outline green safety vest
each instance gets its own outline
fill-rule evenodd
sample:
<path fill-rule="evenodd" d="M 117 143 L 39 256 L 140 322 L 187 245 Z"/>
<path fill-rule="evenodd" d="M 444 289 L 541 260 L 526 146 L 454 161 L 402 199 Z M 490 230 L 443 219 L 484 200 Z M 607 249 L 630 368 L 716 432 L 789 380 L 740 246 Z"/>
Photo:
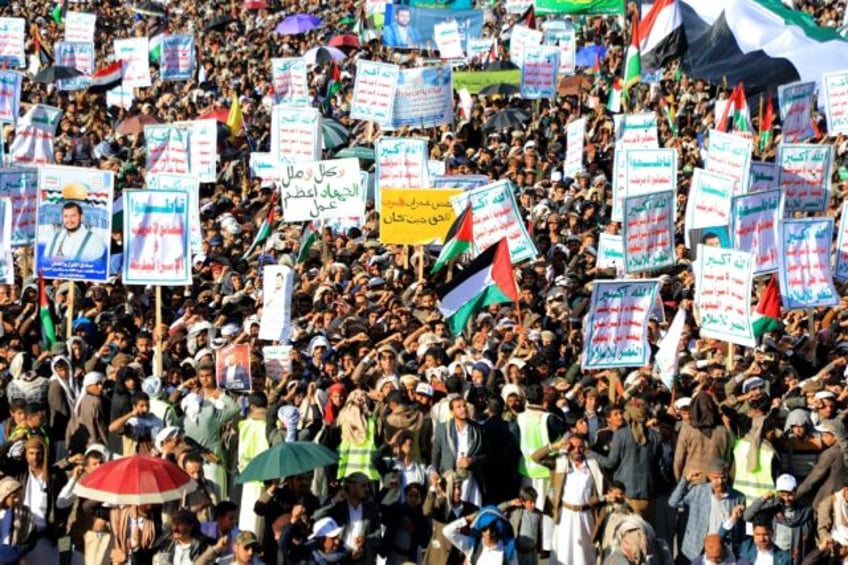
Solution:
<path fill-rule="evenodd" d="M 523 457 L 519 463 L 519 471 L 522 476 L 535 479 L 550 478 L 550 469 L 533 461 L 531 456 L 534 452 L 550 443 L 547 427 L 548 414 L 525 411 L 518 414 L 516 419 L 520 432 L 520 447 Z"/>
<path fill-rule="evenodd" d="M 753 448 L 751 442 L 745 439 L 738 439 L 734 445 L 733 454 L 735 462 L 735 469 L 733 487 L 742 493 L 750 500 L 764 496 L 766 493 L 774 490 L 774 480 L 772 476 L 772 463 L 775 455 L 774 450 L 768 442 L 761 442 L 756 467 L 752 470 L 747 470 L 747 458 L 749 450 Z"/>
<path fill-rule="evenodd" d="M 376 446 L 374 441 L 376 425 L 373 418 L 368 418 L 368 427 L 366 440 L 362 444 L 354 445 L 344 439 L 341 443 L 339 449 L 340 456 L 339 460 L 337 478 L 342 479 L 356 472 L 364 473 L 369 479 L 374 481 L 379 480 L 380 476 L 373 462 L 377 452 Z"/>

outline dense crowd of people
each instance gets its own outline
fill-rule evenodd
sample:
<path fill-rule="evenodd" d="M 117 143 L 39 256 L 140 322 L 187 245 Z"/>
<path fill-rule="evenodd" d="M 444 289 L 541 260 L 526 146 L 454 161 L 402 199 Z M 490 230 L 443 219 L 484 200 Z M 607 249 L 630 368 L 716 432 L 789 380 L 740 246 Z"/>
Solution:
<path fill-rule="evenodd" d="M 655 349 L 679 308 L 688 314 L 672 390 L 663 385 L 650 364 L 630 370 L 581 371 L 582 326 L 594 280 L 616 278 L 615 270 L 596 267 L 599 233 L 619 233 L 620 225 L 610 220 L 615 130 L 612 115 L 603 109 L 615 77 L 621 78 L 629 26 L 624 17 L 578 17 L 577 47 L 602 43 L 607 52 L 576 92 L 534 105 L 516 96 L 474 96 L 471 114 L 439 128 L 403 130 L 392 135 L 429 137 L 430 158 L 444 162 L 448 174 L 479 174 L 512 181 L 521 213 L 538 249 L 538 258 L 515 266 L 520 301 L 479 311 L 463 335 L 452 335 L 441 314 L 435 289 L 447 274 L 418 278 L 416 260 L 432 265 L 437 255 L 380 243 L 378 215 L 371 200 L 361 225 L 341 231 L 326 227 L 304 261 L 297 261 L 304 226 L 276 221 L 270 239 L 245 256 L 273 200 L 273 186 L 249 175 L 249 152 L 267 151 L 270 141 L 270 57 L 297 56 L 354 27 L 363 7 L 351 1 L 317 3 L 269 0 L 265 8 L 245 10 L 239 3 L 169 1 L 159 17 L 135 11 L 129 2 L 72 2 L 69 9 L 97 13 L 97 67 L 113 59 L 113 39 L 162 33 L 194 33 L 201 79 L 163 83 L 153 65 L 153 87 L 137 89 L 130 109 L 106 106 L 104 94 L 60 91 L 25 79 L 21 106 L 45 101 L 64 110 L 56 138 L 56 163 L 115 171 L 117 191 L 144 186 L 145 155 L 141 136 L 117 135 L 116 125 L 131 115 L 150 114 L 165 122 L 191 119 L 240 99 L 246 135 L 218 137 L 218 182 L 201 185 L 202 252 L 192 257 L 194 285 L 163 289 L 163 323 L 157 327 L 152 287 L 125 286 L 117 275 L 104 284 L 49 281 L 50 308 L 64 340 L 44 348 L 37 291 L 28 250 L 18 249 L 16 284 L 0 285 L 0 373 L 5 393 L 0 399 L 0 563 L 72 563 L 487 564 L 763 564 L 842 563 L 848 561 L 847 305 L 786 313 L 781 330 L 767 334 L 756 348 L 728 350 L 727 344 L 700 337 L 693 306 L 695 280 L 683 238 L 683 217 L 692 171 L 704 163 L 704 136 L 715 124 L 714 104 L 729 94 L 728 85 L 708 83 L 671 64 L 657 78 L 632 88 L 629 110 L 657 113 L 660 146 L 678 148 L 678 262 L 659 275 L 664 313 L 650 318 L 649 339 Z M 198 486 L 182 499 L 162 505 L 121 506 L 80 498 L 75 485 L 105 462 L 138 453 L 165 458 L 180 466 Z M 314 105 L 352 130 L 348 146 L 373 146 L 380 129 L 349 118 L 357 58 L 424 65 L 423 53 L 393 51 L 368 38 L 340 61 L 342 88 L 328 98 L 331 64 L 310 65 L 309 82 Z M 258 334 L 262 310 L 262 267 L 273 263 L 294 267 L 292 369 L 276 380 L 267 376 Z M 244 486 L 235 480 L 251 459 L 272 446 L 291 441 L 317 442 L 339 453 L 338 464 L 300 475 Z M 236 393 L 217 387 L 215 351 L 234 343 L 250 345 L 251 393 Z M 50 2 L 4 3 L 0 15 L 25 17 L 48 46 L 62 38 L 63 27 Z M 561 177 L 568 122 L 588 118 L 583 168 L 574 178 Z M 848 143 L 827 134 L 823 118 L 818 142 L 837 146 L 830 215 L 840 219 Z M 484 36 L 501 38 L 519 18 L 499 2 L 485 5 Z M 522 107 L 533 116 L 523 127 L 484 131 L 485 119 L 502 107 Z M 823 27 L 843 21 L 844 2 L 795 1 Z M 301 11 L 321 17 L 324 23 L 303 35 L 280 36 L 274 28 L 283 18 Z M 768 144 L 754 147 L 758 158 L 773 161 L 781 130 L 777 124 Z M 161 342 L 162 371 L 155 375 L 156 344 Z M 508 42 L 499 40 L 499 58 L 509 60 Z M 114 234 L 111 251 L 121 254 L 121 235 Z M 11 125 L 3 131 L 7 148 L 15 135 Z M 659 101 L 675 108 L 671 122 Z"/>

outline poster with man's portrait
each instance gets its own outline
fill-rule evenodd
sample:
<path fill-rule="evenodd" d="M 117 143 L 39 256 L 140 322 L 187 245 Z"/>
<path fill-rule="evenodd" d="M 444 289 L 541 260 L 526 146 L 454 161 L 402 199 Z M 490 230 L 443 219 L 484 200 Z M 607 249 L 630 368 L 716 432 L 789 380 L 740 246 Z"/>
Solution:
<path fill-rule="evenodd" d="M 35 260 L 35 271 L 43 273 L 43 277 L 79 281 L 105 282 L 109 275 L 109 270 L 114 173 L 110 171 L 66 166 L 42 166 L 39 171 Z"/>
<path fill-rule="evenodd" d="M 231 344 L 216 351 L 216 379 L 219 388 L 235 391 L 250 392 L 252 384 L 250 373 L 250 346 L 246 344 Z"/>

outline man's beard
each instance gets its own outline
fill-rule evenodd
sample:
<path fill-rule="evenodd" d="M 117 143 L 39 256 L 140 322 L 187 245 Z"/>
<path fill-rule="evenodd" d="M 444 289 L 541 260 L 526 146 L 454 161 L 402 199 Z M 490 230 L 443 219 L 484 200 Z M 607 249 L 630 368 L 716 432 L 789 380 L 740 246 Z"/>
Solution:
<path fill-rule="evenodd" d="M 76 233 L 81 228 L 82 224 L 78 224 L 77 226 L 72 229 L 66 226 L 65 229 L 68 233 Z"/>

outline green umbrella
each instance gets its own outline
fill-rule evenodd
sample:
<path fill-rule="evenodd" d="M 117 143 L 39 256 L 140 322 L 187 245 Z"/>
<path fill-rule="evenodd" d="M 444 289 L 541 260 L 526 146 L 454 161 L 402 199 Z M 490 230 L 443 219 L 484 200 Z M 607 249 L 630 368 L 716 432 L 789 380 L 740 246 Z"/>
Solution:
<path fill-rule="evenodd" d="M 364 160 L 375 161 L 375 154 L 374 149 L 362 146 L 355 146 L 342 149 L 334 156 L 337 158 L 356 158 Z"/>
<path fill-rule="evenodd" d="M 280 444 L 261 453 L 253 459 L 238 477 L 237 482 L 242 484 L 247 482 L 271 480 L 298 475 L 323 467 L 335 464 L 338 460 L 338 455 L 324 446 L 311 442 L 302 442 L 295 441 Z"/>
<path fill-rule="evenodd" d="M 350 16 L 345 16 L 345 17 L 340 20 L 339 19 L 339 24 L 342 25 L 353 25 L 356 23 L 356 19 Z"/>
<path fill-rule="evenodd" d="M 341 124 L 337 121 L 332 119 L 323 119 L 322 124 L 323 149 L 334 149 L 346 143 L 349 136 L 349 131 Z"/>

